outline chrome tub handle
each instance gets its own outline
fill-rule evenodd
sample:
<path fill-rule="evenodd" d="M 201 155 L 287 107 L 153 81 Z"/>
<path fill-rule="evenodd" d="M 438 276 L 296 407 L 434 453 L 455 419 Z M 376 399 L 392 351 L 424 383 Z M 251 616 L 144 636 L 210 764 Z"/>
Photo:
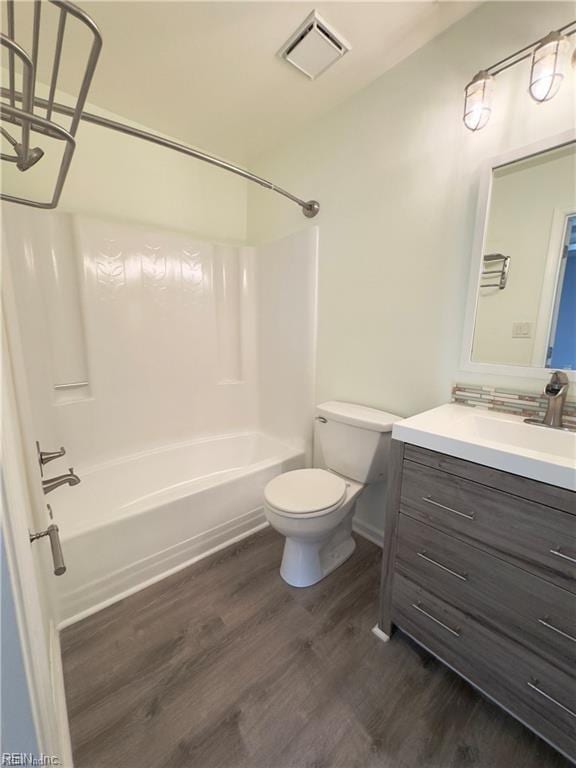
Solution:
<path fill-rule="evenodd" d="M 444 565 L 438 561 L 428 555 L 426 551 L 417 552 L 417 556 L 450 574 L 463 581 L 468 581 L 468 574 L 462 574 Z"/>
<path fill-rule="evenodd" d="M 413 608 L 441 627 L 447 631 L 451 634 L 456 637 L 461 637 L 461 630 L 452 628 L 434 616 L 423 608 L 420 603 L 412 603 L 412 608 Z"/>
<path fill-rule="evenodd" d="M 63 575 L 66 571 L 59 534 L 59 529 L 56 524 L 52 524 L 44 531 L 30 534 L 30 542 L 34 542 L 44 537 L 49 537 L 50 543 L 54 566 L 54 575 L 58 576 Z"/>
<path fill-rule="evenodd" d="M 429 496 L 423 496 L 422 500 L 430 504 L 452 513 L 470 520 L 475 520 L 475 515 L 473 514 L 465 513 L 443 504 L 433 499 Z"/>
<path fill-rule="evenodd" d="M 66 449 L 62 446 L 59 450 L 53 451 L 41 451 L 40 445 L 38 441 L 36 441 L 37 453 L 39 462 L 42 467 L 54 460 L 62 457 L 66 455 Z"/>

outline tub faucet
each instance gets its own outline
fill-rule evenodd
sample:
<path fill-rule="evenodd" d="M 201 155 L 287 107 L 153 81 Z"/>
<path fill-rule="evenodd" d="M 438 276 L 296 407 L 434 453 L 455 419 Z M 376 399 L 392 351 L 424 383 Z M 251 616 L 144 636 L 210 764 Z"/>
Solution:
<path fill-rule="evenodd" d="M 80 478 L 74 473 L 73 468 L 69 468 L 69 472 L 49 479 L 42 480 L 42 486 L 45 494 L 47 494 L 59 487 L 66 484 L 72 486 L 76 485 L 80 483 Z"/>
<path fill-rule="evenodd" d="M 566 373 L 559 371 L 555 371 L 552 375 L 549 382 L 545 387 L 544 394 L 548 401 L 546 413 L 542 421 L 534 419 L 525 419 L 526 423 L 543 425 L 554 428 L 563 429 L 562 421 L 564 404 L 566 399 L 569 385 L 569 381 Z"/>

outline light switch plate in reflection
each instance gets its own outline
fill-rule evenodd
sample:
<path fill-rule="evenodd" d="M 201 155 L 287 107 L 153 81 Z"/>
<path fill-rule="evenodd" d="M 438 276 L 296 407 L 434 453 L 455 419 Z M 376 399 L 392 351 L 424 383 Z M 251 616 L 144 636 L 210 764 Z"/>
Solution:
<path fill-rule="evenodd" d="M 512 322 L 512 338 L 532 338 L 532 322 Z"/>

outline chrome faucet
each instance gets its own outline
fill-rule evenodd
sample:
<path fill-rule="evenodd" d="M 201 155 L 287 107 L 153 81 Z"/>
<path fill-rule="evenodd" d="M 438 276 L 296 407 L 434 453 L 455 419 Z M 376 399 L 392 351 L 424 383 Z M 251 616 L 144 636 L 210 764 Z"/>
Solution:
<path fill-rule="evenodd" d="M 555 371 L 552 375 L 549 382 L 546 386 L 543 394 L 548 400 L 546 413 L 542 421 L 535 419 L 525 419 L 525 423 L 543 425 L 553 428 L 560 429 L 564 428 L 562 422 L 564 404 L 568 393 L 569 381 L 566 373 L 559 371 Z"/>
<path fill-rule="evenodd" d="M 79 484 L 81 481 L 79 477 L 74 473 L 73 468 L 69 468 L 69 472 L 49 479 L 42 480 L 42 486 L 45 494 L 47 494 L 59 487 L 66 484 L 72 486 Z"/>

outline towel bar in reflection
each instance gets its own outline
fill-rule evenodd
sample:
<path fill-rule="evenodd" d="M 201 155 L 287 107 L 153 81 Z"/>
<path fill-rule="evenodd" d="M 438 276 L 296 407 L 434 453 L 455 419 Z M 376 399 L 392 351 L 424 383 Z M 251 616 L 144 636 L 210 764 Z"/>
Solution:
<path fill-rule="evenodd" d="M 507 283 L 511 258 L 512 257 L 497 253 L 485 254 L 483 258 L 483 267 L 481 277 L 480 287 L 483 288 L 495 287 L 501 290 L 505 288 Z M 484 282 L 485 279 L 492 282 Z"/>

